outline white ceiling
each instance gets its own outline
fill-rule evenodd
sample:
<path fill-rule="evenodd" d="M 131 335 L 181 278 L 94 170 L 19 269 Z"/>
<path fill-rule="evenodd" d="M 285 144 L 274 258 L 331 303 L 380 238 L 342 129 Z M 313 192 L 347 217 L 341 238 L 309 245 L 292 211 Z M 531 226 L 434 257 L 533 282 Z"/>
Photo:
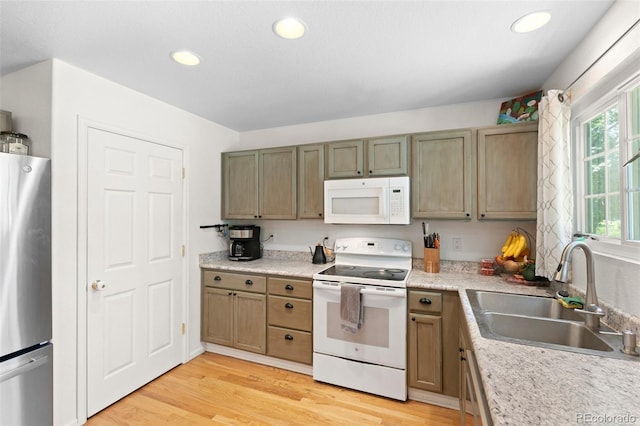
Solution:
<path fill-rule="evenodd" d="M 0 75 L 54 57 L 238 131 L 244 131 L 488 99 L 507 98 L 537 90 L 612 4 L 614 0 L 496 1 L 473 0 L 387 1 L 0 1 Z M 539 10 L 552 11 L 552 21 L 536 33 L 512 34 L 510 24 L 525 13 Z M 292 14 L 307 23 L 307 34 L 299 40 L 282 40 L 270 30 L 275 20 Z M 170 51 L 188 48 L 203 57 L 199 67 L 183 67 L 169 60 Z"/>

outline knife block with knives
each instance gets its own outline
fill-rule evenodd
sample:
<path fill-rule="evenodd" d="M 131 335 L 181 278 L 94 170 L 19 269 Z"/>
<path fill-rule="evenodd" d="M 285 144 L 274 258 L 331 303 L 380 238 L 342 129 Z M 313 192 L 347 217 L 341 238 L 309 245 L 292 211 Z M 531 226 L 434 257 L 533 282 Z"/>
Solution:
<path fill-rule="evenodd" d="M 427 234 L 428 228 L 428 224 L 422 223 L 424 246 L 424 271 L 431 273 L 439 273 L 440 265 L 440 238 L 438 233 Z"/>

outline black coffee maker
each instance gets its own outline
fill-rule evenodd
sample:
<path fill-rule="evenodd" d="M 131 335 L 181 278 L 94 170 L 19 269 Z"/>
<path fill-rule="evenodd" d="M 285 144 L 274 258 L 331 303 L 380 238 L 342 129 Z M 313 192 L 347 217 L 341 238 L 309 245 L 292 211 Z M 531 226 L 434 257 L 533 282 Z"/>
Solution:
<path fill-rule="evenodd" d="M 253 225 L 247 225 L 245 226 L 230 226 L 229 229 L 230 244 L 229 253 L 229 259 L 237 261 L 247 261 L 262 258 L 262 249 L 260 241 L 260 227 Z"/>

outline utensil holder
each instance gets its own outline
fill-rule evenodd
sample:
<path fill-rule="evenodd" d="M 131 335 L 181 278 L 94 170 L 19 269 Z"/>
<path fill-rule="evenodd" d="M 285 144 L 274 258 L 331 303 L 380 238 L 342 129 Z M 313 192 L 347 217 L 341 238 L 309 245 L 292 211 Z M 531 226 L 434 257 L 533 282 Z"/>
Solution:
<path fill-rule="evenodd" d="M 439 273 L 440 269 L 440 252 L 439 248 L 424 248 L 424 271 L 430 273 Z"/>

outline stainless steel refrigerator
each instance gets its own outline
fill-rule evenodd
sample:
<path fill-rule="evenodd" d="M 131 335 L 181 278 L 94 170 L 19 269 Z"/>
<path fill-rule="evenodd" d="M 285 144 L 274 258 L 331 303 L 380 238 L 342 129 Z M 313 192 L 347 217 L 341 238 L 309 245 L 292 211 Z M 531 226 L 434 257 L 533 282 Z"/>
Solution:
<path fill-rule="evenodd" d="M 18 426 L 49 425 L 53 424 L 53 347 L 50 341 L 52 336 L 51 235 L 51 165 L 48 159 L 4 153 L 0 153 L 0 425 Z"/>

